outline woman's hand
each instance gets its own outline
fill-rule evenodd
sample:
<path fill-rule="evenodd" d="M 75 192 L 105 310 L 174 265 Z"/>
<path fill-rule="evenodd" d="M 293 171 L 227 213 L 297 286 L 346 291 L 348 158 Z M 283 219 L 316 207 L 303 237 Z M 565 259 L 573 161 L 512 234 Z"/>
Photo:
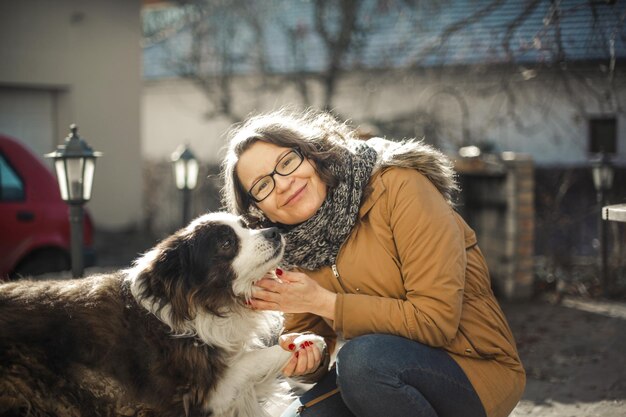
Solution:
<path fill-rule="evenodd" d="M 276 273 L 280 280 L 264 278 L 257 282 L 252 294 L 251 307 L 256 309 L 281 311 L 287 313 L 304 313 L 309 312 L 334 321 L 336 294 L 323 288 L 319 285 L 306 274 L 300 272 L 284 271 L 277 268 Z"/>
<path fill-rule="evenodd" d="M 299 350 L 293 354 L 290 360 L 282 370 L 283 376 L 290 377 L 299 376 L 309 374 L 317 370 L 322 362 L 322 353 L 314 343 L 307 346 L 301 346 Z M 281 335 L 279 342 L 280 346 L 285 350 L 292 352 L 298 348 L 294 344 L 294 340 L 301 334 L 297 333 Z"/>

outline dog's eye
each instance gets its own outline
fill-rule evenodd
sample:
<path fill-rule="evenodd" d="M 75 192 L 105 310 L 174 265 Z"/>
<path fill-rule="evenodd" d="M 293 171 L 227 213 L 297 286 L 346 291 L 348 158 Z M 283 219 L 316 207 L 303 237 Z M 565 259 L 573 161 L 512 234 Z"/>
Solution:
<path fill-rule="evenodd" d="M 230 249 L 233 245 L 233 244 L 232 240 L 228 239 L 221 242 L 220 247 L 221 250 L 226 251 Z"/>

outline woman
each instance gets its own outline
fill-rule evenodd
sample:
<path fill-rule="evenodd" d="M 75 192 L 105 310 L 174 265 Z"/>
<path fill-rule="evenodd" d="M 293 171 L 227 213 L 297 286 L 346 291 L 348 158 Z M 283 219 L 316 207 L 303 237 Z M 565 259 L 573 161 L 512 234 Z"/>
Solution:
<path fill-rule="evenodd" d="M 420 142 L 393 143 L 377 137 L 366 142 L 356 139 L 354 131 L 327 114 L 310 112 L 303 114 L 280 112 L 251 118 L 232 132 L 223 170 L 225 185 L 222 195 L 228 208 L 261 226 L 276 225 L 284 231 L 287 242 L 284 268 L 276 271 L 282 280 L 261 279 L 249 307 L 285 312 L 285 333 L 280 342 L 285 349 L 294 350 L 293 340 L 301 332 L 313 332 L 326 338 L 325 353 L 310 345 L 294 355 L 283 371 L 286 376 L 318 384 L 282 414 L 290 417 L 300 410 L 303 416 L 477 416 L 498 417 L 508 415 L 519 401 L 525 385 L 525 374 L 510 330 L 490 287 L 487 265 L 477 245 L 475 234 L 453 209 L 451 199 L 456 187 L 450 162 L 441 153 Z M 334 350 L 338 334 L 347 340 L 337 355 L 336 366 L 328 370 L 328 354 Z M 301 405 L 334 387 L 335 382 L 340 392 L 302 410 Z"/>

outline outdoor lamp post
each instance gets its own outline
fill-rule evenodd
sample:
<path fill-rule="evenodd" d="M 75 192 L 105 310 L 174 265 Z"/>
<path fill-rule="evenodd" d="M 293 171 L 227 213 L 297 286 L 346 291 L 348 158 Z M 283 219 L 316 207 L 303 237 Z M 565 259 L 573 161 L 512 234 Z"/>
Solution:
<path fill-rule="evenodd" d="M 172 153 L 171 158 L 173 166 L 174 176 L 176 187 L 182 191 L 182 223 L 184 227 L 190 220 L 190 212 L 191 192 L 197 185 L 199 166 L 198 162 L 193 153 L 187 145 L 181 145 Z"/>
<path fill-rule="evenodd" d="M 91 197 L 96 158 L 103 154 L 96 152 L 77 134 L 78 127 L 73 123 L 70 127 L 71 132 L 65 140 L 64 144 L 58 146 L 55 151 L 44 155 L 53 159 L 62 198 L 70 207 L 71 251 L 72 274 L 74 278 L 81 277 L 84 271 L 83 252 L 83 206 Z"/>
<path fill-rule="evenodd" d="M 614 170 L 608 154 L 602 153 L 599 158 L 592 162 L 592 175 L 593 181 L 597 194 L 597 201 L 600 205 L 599 230 L 601 257 L 601 268 L 603 291 L 605 296 L 609 295 L 610 287 L 609 283 L 608 266 L 607 240 L 608 236 L 607 229 L 607 221 L 603 220 L 601 214 L 602 208 L 607 204 L 606 195 L 613 185 Z"/>

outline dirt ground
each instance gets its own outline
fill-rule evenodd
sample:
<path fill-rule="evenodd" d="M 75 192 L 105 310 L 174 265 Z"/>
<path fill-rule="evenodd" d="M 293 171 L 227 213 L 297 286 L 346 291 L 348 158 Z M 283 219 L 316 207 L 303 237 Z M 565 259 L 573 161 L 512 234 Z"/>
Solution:
<path fill-rule="evenodd" d="M 626 298 L 616 301 L 589 298 L 565 297 L 557 303 L 544 300 L 510 303 L 501 303 L 516 338 L 519 350 L 527 372 L 527 386 L 522 400 L 513 412 L 511 417 L 626 417 Z M 94 268 L 94 272 L 128 266 L 135 257 L 155 244 L 155 240 L 143 237 L 133 230 L 123 234 L 99 234 L 96 244 L 101 268 Z"/>
<path fill-rule="evenodd" d="M 519 351 L 527 372 L 527 386 L 522 400 L 511 415 L 515 417 L 530 416 L 535 417 L 622 417 L 626 416 L 626 302 L 605 301 L 576 298 L 566 298 L 557 304 L 541 301 L 518 303 L 501 303 L 517 340 Z"/>

